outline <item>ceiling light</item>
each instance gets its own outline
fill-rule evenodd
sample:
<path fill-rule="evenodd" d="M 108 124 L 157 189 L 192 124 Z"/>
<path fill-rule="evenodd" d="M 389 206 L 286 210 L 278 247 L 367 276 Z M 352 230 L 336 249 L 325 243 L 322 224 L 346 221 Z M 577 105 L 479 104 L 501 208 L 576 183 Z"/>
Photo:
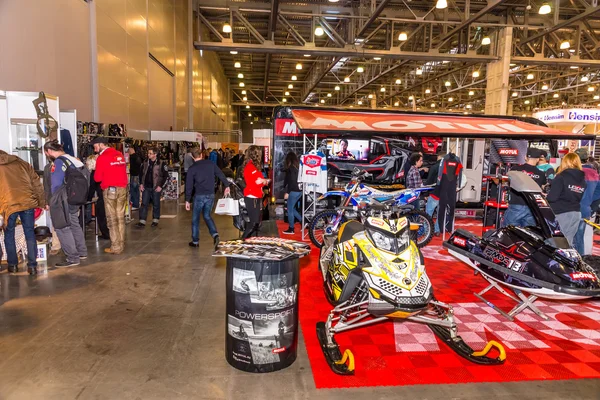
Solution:
<path fill-rule="evenodd" d="M 453 102 L 453 97 L 449 97 L 448 100 L 448 102 Z"/>
<path fill-rule="evenodd" d="M 357 72 L 359 73 L 363 73 L 364 71 L 364 67 L 360 66 L 357 68 Z"/>
<path fill-rule="evenodd" d="M 288 89 L 293 89 L 293 84 L 289 84 L 288 87 Z"/>
<path fill-rule="evenodd" d="M 425 91 L 425 94 L 430 94 L 431 92 L 431 91 L 428 87 Z"/>
<path fill-rule="evenodd" d="M 232 28 L 230 24 L 227 23 L 223 25 L 222 31 L 225 33 L 230 33 L 232 32 Z"/>
<path fill-rule="evenodd" d="M 297 63 L 295 68 L 297 69 L 295 70 L 302 70 L 302 65 L 301 63 Z"/>
<path fill-rule="evenodd" d="M 363 104 L 362 100 L 360 100 L 356 103 L 359 105 L 362 105 Z"/>
<path fill-rule="evenodd" d="M 353 105 L 348 106 L 351 108 L 353 108 Z"/>
<path fill-rule="evenodd" d="M 336 3 L 340 0 L 329 0 L 329 2 Z"/>
<path fill-rule="evenodd" d="M 535 79 L 534 78 L 534 74 L 530 73 L 529 73 L 526 78 L 529 80 Z"/>
<path fill-rule="evenodd" d="M 247 93 L 247 91 L 246 90 L 242 90 L 241 93 L 242 95 L 246 95 Z"/>
<path fill-rule="evenodd" d="M 473 91 L 469 91 L 468 95 L 471 96 L 472 96 L 476 93 Z"/>
<path fill-rule="evenodd" d="M 283 103 L 287 102 L 287 100 L 288 99 L 284 98 L 282 100 Z"/>
<path fill-rule="evenodd" d="M 489 45 L 491 44 L 491 40 L 490 37 L 486 36 L 485 35 L 482 39 L 481 44 L 484 45 Z"/>
<path fill-rule="evenodd" d="M 320 37 L 321 36 L 325 33 L 324 32 L 323 28 L 319 27 L 317 27 L 314 32 L 315 35 Z"/>
<path fill-rule="evenodd" d="M 565 50 L 570 48 L 570 42 L 566 40 L 560 43 L 560 49 Z"/>
<path fill-rule="evenodd" d="M 398 40 L 401 41 L 407 41 L 408 37 L 407 38 L 407 33 L 403 32 L 401 32 L 398 37 Z"/>
<path fill-rule="evenodd" d="M 586 76 L 582 76 L 581 78 L 581 82 L 586 82 L 590 79 Z"/>
<path fill-rule="evenodd" d="M 408 97 L 408 100 L 412 101 L 413 99 L 414 101 L 414 95 L 413 97 L 412 95 Z"/>
<path fill-rule="evenodd" d="M 526 114 L 522 114 L 522 117 L 526 117 Z"/>
<path fill-rule="evenodd" d="M 436 104 L 435 103 L 431 103 L 431 108 L 435 108 Z"/>
<path fill-rule="evenodd" d="M 381 92 L 385 92 L 386 91 L 385 87 L 381 87 L 380 90 Z"/>
<path fill-rule="evenodd" d="M 247 101 L 248 99 L 245 95 L 243 98 L 243 101 Z"/>
<path fill-rule="evenodd" d="M 319 101 L 323 104 L 326 102 L 324 101 L 326 100 L 322 99 Z"/>
<path fill-rule="evenodd" d="M 332 97 L 332 94 L 331 93 L 327 93 L 327 97 Z"/>
<path fill-rule="evenodd" d="M 478 71 L 473 71 L 472 75 L 475 79 L 476 78 L 480 76 L 480 72 Z"/>
<path fill-rule="evenodd" d="M 245 87 L 245 86 L 244 82 L 240 82 L 239 85 L 239 87 Z"/>
<path fill-rule="evenodd" d="M 543 3 L 543 4 L 539 9 L 538 13 L 541 15 L 545 15 L 551 13 L 552 10 L 550 5 L 547 3 Z"/>
<path fill-rule="evenodd" d="M 395 106 L 399 106 L 400 103 L 399 102 L 395 102 L 394 105 Z"/>
<path fill-rule="evenodd" d="M 557 93 L 556 92 L 553 96 L 553 98 L 559 98 L 559 94 Z"/>
<path fill-rule="evenodd" d="M 248 105 L 246 105 L 246 109 L 249 109 L 251 107 Z"/>
<path fill-rule="evenodd" d="M 595 100 L 600 100 L 600 95 L 596 95 L 592 98 Z"/>
<path fill-rule="evenodd" d="M 471 109 L 472 107 L 472 105 L 471 104 L 467 104 L 466 107 L 467 109 Z"/>
<path fill-rule="evenodd" d="M 336 85 L 334 88 L 334 90 L 339 91 L 340 91 L 340 86 Z"/>
<path fill-rule="evenodd" d="M 251 121 L 250 124 L 253 125 L 253 121 Z"/>
<path fill-rule="evenodd" d="M 541 89 L 544 90 L 548 90 L 548 85 L 546 84 L 544 84 Z"/>
<path fill-rule="evenodd" d="M 235 62 L 234 65 L 235 68 L 241 68 L 241 63 L 239 62 Z"/>
<path fill-rule="evenodd" d="M 349 81 L 350 83 L 350 77 L 348 76 L 344 78 L 344 82 L 348 83 Z"/>
<path fill-rule="evenodd" d="M 248 112 L 248 115 L 249 117 L 253 115 L 252 114 L 251 112 Z M 248 106 L 248 108 L 249 108 L 249 107 Z"/>
<path fill-rule="evenodd" d="M 244 77 L 243 73 L 240 73 L 236 76 L 240 79 L 243 79 Z"/>
<path fill-rule="evenodd" d="M 450 81 L 446 81 L 444 85 L 446 86 L 444 87 L 450 87 L 451 86 L 451 82 Z"/>
<path fill-rule="evenodd" d="M 291 78 L 292 81 L 296 81 L 297 80 L 297 76 L 295 75 L 294 74 Z"/>
<path fill-rule="evenodd" d="M 526 105 L 530 104 L 530 101 L 529 100 L 525 100 L 524 103 Z"/>
<path fill-rule="evenodd" d="M 573 65 L 575 66 L 570 66 L 570 69 L 579 69 L 579 66 Z"/>
<path fill-rule="evenodd" d="M 377 61 L 381 60 L 381 57 L 375 57 L 373 58 L 376 62 Z"/>
<path fill-rule="evenodd" d="M 238 51 L 236 51 L 233 50 L 229 52 L 231 53 L 229 54 L 236 55 L 238 54 Z"/>
<path fill-rule="evenodd" d="M 436 9 L 444 9 L 448 7 L 447 0 L 437 0 L 436 5 Z"/>
<path fill-rule="evenodd" d="M 468 115 L 468 112 L 463 112 L 464 115 Z"/>
<path fill-rule="evenodd" d="M 289 91 L 285 91 L 284 95 L 287 96 L 291 95 L 290 94 L 290 92 Z"/>
<path fill-rule="evenodd" d="M 423 74 L 423 70 L 421 69 L 416 69 L 416 75 L 421 75 Z"/>
<path fill-rule="evenodd" d="M 401 84 L 401 79 L 396 79 L 395 84 Z"/>
<path fill-rule="evenodd" d="M 304 54 L 304 57 L 311 57 L 311 55 L 309 54 Z"/>
<path fill-rule="evenodd" d="M 373 94 L 369 94 L 368 97 L 369 99 L 373 99 Z"/>
<path fill-rule="evenodd" d="M 513 92 L 512 95 L 512 97 L 518 97 L 518 92 Z"/>
<path fill-rule="evenodd" d="M 588 87 L 587 91 L 590 92 L 591 92 L 595 91 L 595 87 L 591 86 L 589 87 Z"/>

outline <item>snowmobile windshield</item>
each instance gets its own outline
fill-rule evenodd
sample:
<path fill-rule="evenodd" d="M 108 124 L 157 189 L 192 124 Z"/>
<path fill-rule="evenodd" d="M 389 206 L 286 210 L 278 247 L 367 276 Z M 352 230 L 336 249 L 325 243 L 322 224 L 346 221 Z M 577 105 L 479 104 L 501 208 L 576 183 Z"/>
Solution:
<path fill-rule="evenodd" d="M 376 248 L 390 253 L 399 254 L 405 251 L 408 247 L 410 243 L 409 231 L 408 226 L 395 233 L 389 230 L 387 224 L 380 227 L 374 225 L 379 221 L 376 220 L 367 222 L 366 227 L 366 231 L 371 241 Z"/>

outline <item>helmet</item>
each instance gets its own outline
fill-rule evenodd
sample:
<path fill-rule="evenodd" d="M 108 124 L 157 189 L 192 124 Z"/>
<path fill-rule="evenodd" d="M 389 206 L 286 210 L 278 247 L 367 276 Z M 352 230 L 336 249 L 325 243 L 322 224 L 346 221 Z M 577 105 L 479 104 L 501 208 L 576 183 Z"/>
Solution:
<path fill-rule="evenodd" d="M 37 241 L 40 242 L 45 242 L 47 238 L 48 239 L 52 237 L 52 234 L 50 228 L 46 226 L 39 226 L 34 229 L 34 233 Z"/>

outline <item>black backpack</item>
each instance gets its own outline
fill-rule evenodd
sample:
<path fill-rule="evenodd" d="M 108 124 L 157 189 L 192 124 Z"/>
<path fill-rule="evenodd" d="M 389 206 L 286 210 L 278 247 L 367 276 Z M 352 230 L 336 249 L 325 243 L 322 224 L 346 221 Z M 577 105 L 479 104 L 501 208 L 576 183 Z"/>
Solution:
<path fill-rule="evenodd" d="M 80 206 L 86 204 L 88 200 L 88 196 L 90 177 L 90 173 L 85 166 L 77 168 L 67 157 L 59 157 L 67 166 L 65 173 L 65 185 L 67 192 L 67 200 L 69 205 Z"/>

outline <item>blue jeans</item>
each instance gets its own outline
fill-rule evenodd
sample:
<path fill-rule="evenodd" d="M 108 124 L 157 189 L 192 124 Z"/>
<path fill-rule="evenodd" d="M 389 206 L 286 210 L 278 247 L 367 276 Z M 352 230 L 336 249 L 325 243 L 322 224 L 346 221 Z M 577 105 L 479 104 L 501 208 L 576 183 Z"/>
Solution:
<path fill-rule="evenodd" d="M 130 199 L 133 208 L 139 208 L 140 206 L 140 190 L 139 177 L 137 176 L 130 176 Z"/>
<path fill-rule="evenodd" d="M 428 198 L 426 205 L 426 213 L 432 218 L 436 208 L 438 207 L 439 203 L 439 199 L 435 199 L 430 195 Z M 440 233 L 440 230 L 437 219 L 434 225 L 434 233 Z"/>
<path fill-rule="evenodd" d="M 577 250 L 579 254 L 583 256 L 585 252 L 585 238 L 584 236 L 587 225 L 582 219 L 579 223 L 578 229 L 574 239 L 574 245 L 573 247 Z"/>
<path fill-rule="evenodd" d="M 527 205 L 521 205 L 509 204 L 507 209 L 501 222 L 501 227 L 504 227 L 510 225 L 521 227 L 536 226 L 537 224 L 533 215 Z"/>
<path fill-rule="evenodd" d="M 211 213 L 215 197 L 214 195 L 195 195 L 193 203 L 192 226 L 192 242 L 197 244 L 199 241 L 199 231 L 200 217 L 202 213 L 210 234 L 213 238 L 219 234 L 212 218 Z"/>
<path fill-rule="evenodd" d="M 21 221 L 27 245 L 27 256 L 28 260 L 27 264 L 29 267 L 33 267 L 37 266 L 37 244 L 34 231 L 34 226 L 35 220 L 34 209 L 24 211 L 16 212 L 10 215 L 4 234 L 4 241 L 7 254 L 7 261 L 9 265 L 18 265 L 18 261 L 15 238 L 15 230 L 17 217 L 19 217 Z"/>
<path fill-rule="evenodd" d="M 139 216 L 140 222 L 145 223 L 148 215 L 148 211 L 149 203 L 152 202 L 153 206 L 153 221 L 157 223 L 160 218 L 160 200 L 161 194 L 152 189 L 146 188 L 142 193 L 142 203 Z"/>
<path fill-rule="evenodd" d="M 302 192 L 291 191 L 288 195 L 287 203 L 287 207 L 288 219 L 289 229 L 293 231 L 294 230 L 295 218 L 301 223 L 302 217 L 296 209 L 296 205 L 300 200 L 302 196 Z"/>

